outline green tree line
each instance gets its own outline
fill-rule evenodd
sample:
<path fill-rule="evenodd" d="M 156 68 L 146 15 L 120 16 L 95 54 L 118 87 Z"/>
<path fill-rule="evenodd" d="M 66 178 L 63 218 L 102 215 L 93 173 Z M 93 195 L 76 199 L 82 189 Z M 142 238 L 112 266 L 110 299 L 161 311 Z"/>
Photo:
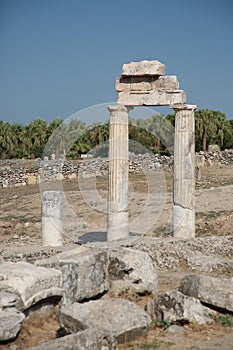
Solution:
<path fill-rule="evenodd" d="M 98 145 L 102 145 L 96 152 L 102 155 L 107 155 L 107 145 L 102 144 L 109 139 L 109 123 L 96 122 L 90 126 L 79 120 L 72 120 L 68 123 L 64 122 L 59 118 L 49 123 L 41 119 L 37 119 L 25 126 L 18 123 L 16 124 L 0 121 L 0 155 L 1 159 L 19 159 L 24 158 L 28 159 L 41 158 L 43 154 L 48 156 L 52 153 L 60 154 L 65 153 L 68 158 L 73 159 L 80 157 L 81 154 L 89 152 Z M 171 114 L 164 116 L 158 113 L 146 119 L 129 119 L 129 139 L 135 141 L 131 150 L 142 153 L 142 146 L 154 153 L 167 153 L 171 152 L 173 145 L 175 119 L 175 115 Z M 209 144 L 217 144 L 222 149 L 229 148 L 233 148 L 233 120 L 227 120 L 225 115 L 222 112 L 204 109 L 195 112 L 195 141 L 196 151 L 207 151 Z"/>

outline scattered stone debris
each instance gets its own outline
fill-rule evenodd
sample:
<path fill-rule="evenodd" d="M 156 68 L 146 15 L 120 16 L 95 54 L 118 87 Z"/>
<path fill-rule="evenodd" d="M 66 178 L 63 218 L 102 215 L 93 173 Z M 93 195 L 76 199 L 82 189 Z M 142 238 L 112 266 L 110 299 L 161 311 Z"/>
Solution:
<path fill-rule="evenodd" d="M 38 265 L 58 269 L 62 271 L 62 286 L 65 292 L 63 304 L 68 304 L 93 298 L 105 292 L 109 289 L 108 266 L 108 256 L 106 251 L 81 246 L 59 254 L 49 259 L 35 262 Z"/>
<path fill-rule="evenodd" d="M 160 321 L 167 322 L 178 322 L 187 323 L 194 322 L 198 324 L 204 324 L 213 322 L 213 318 L 216 314 L 215 312 L 204 306 L 203 306 L 199 300 L 193 297 L 189 297 L 185 295 L 178 291 L 172 291 L 159 295 L 159 296 L 155 303 L 155 309 L 156 319 Z"/>
<path fill-rule="evenodd" d="M 117 343 L 115 338 L 111 336 L 107 336 L 101 335 L 101 332 L 94 332 L 93 329 L 88 328 L 88 329 L 56 339 L 28 349 L 29 350 L 87 350 L 115 350 Z"/>
<path fill-rule="evenodd" d="M 130 341 L 141 335 L 151 325 L 151 320 L 148 314 L 140 307 L 133 302 L 125 299 L 121 299 L 109 298 L 109 299 L 90 301 L 86 303 L 75 303 L 67 307 L 62 307 L 61 309 L 59 318 L 61 326 L 69 333 L 75 333 L 86 328 L 90 328 L 95 331 L 99 331 L 115 337 L 119 343 L 126 341 Z"/>
<path fill-rule="evenodd" d="M 231 237 L 212 237 L 204 240 L 199 238 L 187 240 L 170 240 L 162 243 L 157 241 L 153 245 L 151 240 L 147 242 L 143 237 L 131 244 L 127 243 L 125 247 L 102 248 L 84 245 L 69 249 L 57 254 L 51 251 L 51 257 L 48 252 L 41 261 L 35 261 L 38 256 L 37 251 L 34 259 L 30 256 L 34 264 L 21 261 L 15 262 L 1 262 L 0 269 L 0 342 L 13 340 L 20 331 L 21 325 L 34 311 L 42 313 L 51 298 L 58 297 L 59 317 L 60 327 L 65 331 L 62 337 L 35 347 L 31 350 L 96 349 L 115 349 L 117 343 L 135 338 L 150 327 L 152 320 L 158 320 L 169 323 L 177 322 L 186 323 L 195 322 L 201 324 L 210 323 L 216 314 L 215 310 L 223 312 L 232 312 L 232 278 L 215 277 L 208 275 L 188 275 L 183 278 L 180 283 L 179 291 L 175 290 L 158 295 L 156 267 L 171 269 L 183 263 L 185 254 L 189 256 L 192 250 L 199 252 L 198 260 L 204 252 L 210 261 L 212 254 L 217 255 L 223 259 L 225 255 L 232 256 Z M 119 298 L 119 290 L 113 287 L 116 282 L 121 280 L 120 291 L 127 290 L 127 295 L 135 297 L 135 293 L 152 297 L 148 302 L 145 310 L 132 301 Z M 22 260 L 28 258 L 22 254 L 18 259 Z M 147 247 L 148 253 L 142 251 L 139 247 L 143 248 Z M 180 332 L 181 330 L 171 329 L 171 332 Z M 173 261 L 168 259 L 170 254 Z M 66 333 L 75 333 L 70 335 Z"/>
<path fill-rule="evenodd" d="M 157 291 L 157 273 L 155 269 L 152 261 L 148 254 L 144 252 L 127 248 L 122 248 L 117 249 L 109 250 L 109 272 L 111 284 L 110 287 L 110 291 L 115 295 L 121 295 L 125 293 L 138 294 L 155 294 Z"/>
<path fill-rule="evenodd" d="M 24 311 L 36 303 L 44 299 L 51 297 L 61 297 L 64 293 L 62 286 L 62 275 L 61 271 L 53 269 L 49 269 L 42 267 L 36 266 L 32 264 L 24 262 L 5 262 L 0 265 L 0 291 L 8 292 L 13 293 L 17 296 L 16 302 L 16 306 L 20 311 Z"/>
<path fill-rule="evenodd" d="M 217 308 L 224 310 L 227 312 L 233 312 L 233 278 L 227 278 L 210 276 L 202 275 L 187 275 L 181 280 L 179 288 L 180 291 L 185 294 L 199 299 L 203 303 L 208 304 L 210 307 Z"/>
<path fill-rule="evenodd" d="M 0 294 L 0 341 L 5 341 L 10 340 L 15 338 L 20 330 L 21 326 L 22 323 L 25 318 L 25 315 L 16 308 L 17 295 L 3 291 L 1 291 Z"/>

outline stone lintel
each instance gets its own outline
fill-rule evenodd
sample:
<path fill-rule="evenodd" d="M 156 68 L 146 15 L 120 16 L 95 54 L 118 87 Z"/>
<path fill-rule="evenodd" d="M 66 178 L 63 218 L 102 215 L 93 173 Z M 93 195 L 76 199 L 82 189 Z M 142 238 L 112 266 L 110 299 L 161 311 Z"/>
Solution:
<path fill-rule="evenodd" d="M 160 89 L 169 90 L 177 90 L 179 89 L 179 85 L 178 78 L 175 76 L 130 76 L 132 77 L 126 76 L 127 77 L 123 76 L 124 77 L 117 78 L 116 81 L 116 91 L 118 92 L 129 91 L 141 91 L 162 90 Z"/>
<path fill-rule="evenodd" d="M 197 109 L 197 105 L 185 104 L 174 104 L 169 106 L 170 108 L 178 111 L 181 110 L 188 110 L 195 111 L 193 110 Z"/>
<path fill-rule="evenodd" d="M 166 66 L 157 60 L 142 60 L 144 61 L 136 62 L 132 62 L 125 64 L 123 64 L 121 75 L 124 76 L 138 76 L 153 75 L 151 76 L 158 75 L 156 76 L 164 75 Z"/>
<path fill-rule="evenodd" d="M 152 91 L 137 91 L 133 92 L 127 91 L 119 93 L 117 103 L 129 106 L 144 106 L 142 105 L 149 106 L 165 106 L 176 105 L 180 104 L 184 105 L 186 101 L 186 95 L 185 91 L 181 90 L 175 90 L 171 91 L 163 90 L 154 90 Z"/>

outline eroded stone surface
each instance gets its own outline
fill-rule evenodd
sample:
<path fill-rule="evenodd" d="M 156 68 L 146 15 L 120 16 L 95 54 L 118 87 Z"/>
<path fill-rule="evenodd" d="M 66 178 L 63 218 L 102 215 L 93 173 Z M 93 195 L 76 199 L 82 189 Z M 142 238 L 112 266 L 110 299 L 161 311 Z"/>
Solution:
<path fill-rule="evenodd" d="M 36 263 L 42 266 L 50 267 L 54 267 L 61 270 L 63 277 L 63 287 L 65 291 L 64 301 L 66 305 L 74 302 L 92 298 L 109 289 L 108 272 L 108 259 L 107 252 L 103 250 L 93 249 L 81 246 L 56 255 L 58 256 Z"/>
<path fill-rule="evenodd" d="M 62 272 L 54 269 L 48 269 L 43 267 L 39 267 L 28 263 L 22 262 L 12 263 L 14 262 L 6 262 L 1 264 L 0 265 L 0 291 L 12 292 L 18 296 L 17 300 L 16 305 L 19 310 L 25 310 L 34 304 L 41 300 L 49 297 L 58 296 L 62 296 L 64 290 L 61 288 L 62 282 Z"/>
<path fill-rule="evenodd" d="M 179 271 L 181 269 L 186 268 L 190 271 L 198 273 L 232 274 L 233 268 L 233 236 L 213 236 L 211 237 L 199 237 L 194 239 L 184 240 L 177 240 L 173 238 L 160 240 L 143 237 L 134 242 L 130 245 L 132 248 L 148 252 L 154 263 L 156 268 L 163 270 Z"/>
<path fill-rule="evenodd" d="M 233 278 L 229 278 L 217 277 L 202 275 L 187 275 L 181 280 L 179 288 L 180 291 L 185 294 L 197 298 L 202 302 L 228 311 L 233 312 Z"/>
<path fill-rule="evenodd" d="M 62 307 L 59 318 L 61 327 L 65 328 L 69 332 L 74 333 L 84 329 L 89 328 L 93 331 L 99 331 L 117 338 L 118 342 L 128 341 L 137 337 L 150 326 L 151 320 L 148 314 L 141 308 L 134 303 L 130 301 L 122 299 L 103 299 L 105 300 L 91 301 L 84 303 L 75 303 L 67 307 Z"/>
<path fill-rule="evenodd" d="M 116 342 L 114 337 L 102 335 L 99 332 L 98 334 L 91 329 L 87 329 L 78 333 L 65 336 L 61 338 L 53 340 L 37 346 L 33 347 L 27 350 L 101 350 L 116 350 Z"/>
<path fill-rule="evenodd" d="M 114 294 L 119 295 L 123 292 L 130 291 L 131 293 L 148 294 L 155 294 L 157 291 L 157 273 L 155 269 L 152 261 L 148 254 L 144 252 L 131 249 L 127 248 L 120 248 L 120 249 L 109 250 L 109 276 L 111 283 L 111 290 Z"/>
<path fill-rule="evenodd" d="M 144 61 L 136 62 L 132 62 L 125 64 L 123 64 L 121 75 L 124 76 L 132 76 L 157 75 L 164 75 L 166 66 L 157 60 L 142 60 Z"/>
<path fill-rule="evenodd" d="M 186 101 L 186 95 L 185 91 L 181 90 L 168 91 L 166 90 L 154 90 L 145 92 L 139 91 L 125 91 L 119 93 L 117 103 L 122 104 L 129 106 L 147 106 L 145 105 L 152 106 L 167 106 L 175 104 L 184 104 Z"/>
<path fill-rule="evenodd" d="M 6 308 L 2 310 L 0 310 L 0 341 L 4 341 L 14 339 L 17 335 L 21 327 L 21 325 L 24 319 L 25 319 L 25 315 L 14 307 L 9 307 L 11 308 Z"/>
<path fill-rule="evenodd" d="M 214 312 L 209 309 L 201 304 L 199 300 L 193 297 L 188 297 L 178 291 L 173 291 L 160 294 L 155 304 L 155 309 L 156 319 L 163 321 L 170 321 L 174 322 L 178 321 L 187 322 L 195 322 L 199 324 L 203 324 L 207 323 L 212 322 L 211 315 L 213 316 Z"/>
<path fill-rule="evenodd" d="M 177 90 L 179 89 L 179 85 L 178 78 L 175 76 L 152 76 L 154 77 L 148 76 L 134 76 L 130 77 L 121 77 L 116 79 L 116 91 L 118 92 L 129 91 L 139 91 L 164 90 Z"/>
<path fill-rule="evenodd" d="M 14 294 L 7 292 L 1 291 L 0 294 L 0 310 L 9 307 L 14 307 L 16 304 L 17 300 L 17 296 Z"/>

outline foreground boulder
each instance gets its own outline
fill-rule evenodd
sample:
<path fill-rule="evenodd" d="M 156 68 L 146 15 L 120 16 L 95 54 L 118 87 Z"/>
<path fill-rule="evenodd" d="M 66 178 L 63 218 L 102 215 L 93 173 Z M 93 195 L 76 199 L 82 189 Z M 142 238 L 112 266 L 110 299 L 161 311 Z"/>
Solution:
<path fill-rule="evenodd" d="M 233 278 L 214 277 L 210 276 L 200 275 L 187 275 L 182 279 L 180 283 L 179 290 L 184 294 L 198 298 L 202 302 L 214 307 L 226 310 L 227 311 L 233 312 Z"/>
<path fill-rule="evenodd" d="M 87 329 L 78 333 L 65 336 L 61 338 L 53 340 L 37 346 L 33 347 L 27 350 L 116 350 L 116 340 L 112 337 L 102 335 L 96 333 L 91 330 Z"/>
<path fill-rule="evenodd" d="M 43 267 L 39 267 L 25 262 L 19 262 L 15 263 L 11 262 L 5 262 L 0 265 L 0 291 L 12 292 L 17 295 L 17 299 L 15 305 L 21 312 L 27 309 L 31 306 L 44 299 L 61 296 L 63 295 L 62 282 L 62 272 L 54 269 L 48 269 Z"/>
<path fill-rule="evenodd" d="M 16 338 L 17 335 L 20 330 L 21 326 L 22 323 L 25 317 L 25 315 L 16 308 L 12 307 L 13 308 L 7 308 L 3 310 L 0 311 L 0 341 L 4 341 L 9 340 Z"/>
<path fill-rule="evenodd" d="M 107 252 L 102 250 L 87 248 L 89 247 L 78 247 L 64 252 L 44 261 L 38 261 L 37 264 L 48 267 L 54 267 L 62 271 L 63 287 L 65 291 L 64 304 L 70 304 L 76 301 L 88 300 L 99 295 L 108 290 L 109 286 L 108 275 L 108 259 Z"/>
<path fill-rule="evenodd" d="M 155 311 L 156 319 L 161 321 L 178 322 L 195 322 L 199 324 L 203 324 L 212 322 L 211 316 L 213 316 L 214 312 L 201 304 L 199 300 L 192 297 L 185 296 L 185 295 L 178 291 L 173 291 L 160 294 L 155 304 Z"/>
<path fill-rule="evenodd" d="M 62 307 L 59 317 L 60 324 L 67 332 L 74 333 L 88 328 L 94 331 L 102 333 L 116 337 L 117 341 L 120 342 L 131 340 L 137 337 L 151 325 L 151 319 L 145 311 L 134 303 L 130 301 L 122 299 L 103 299 L 105 300 L 94 301 L 90 301 L 86 303 L 75 303 L 66 307 Z"/>
<path fill-rule="evenodd" d="M 147 253 L 137 250 L 126 248 L 119 248 L 121 249 L 109 250 L 109 265 L 110 291 L 116 295 L 120 295 L 125 292 L 128 292 L 142 294 L 153 294 L 157 293 L 157 273 L 155 269 L 152 261 L 150 257 Z"/>
<path fill-rule="evenodd" d="M 0 292 L 0 342 L 14 339 L 17 335 L 21 327 L 21 325 L 25 317 L 25 315 L 18 310 L 17 310 L 15 306 L 17 298 L 17 296 L 13 294 L 5 292 Z"/>

